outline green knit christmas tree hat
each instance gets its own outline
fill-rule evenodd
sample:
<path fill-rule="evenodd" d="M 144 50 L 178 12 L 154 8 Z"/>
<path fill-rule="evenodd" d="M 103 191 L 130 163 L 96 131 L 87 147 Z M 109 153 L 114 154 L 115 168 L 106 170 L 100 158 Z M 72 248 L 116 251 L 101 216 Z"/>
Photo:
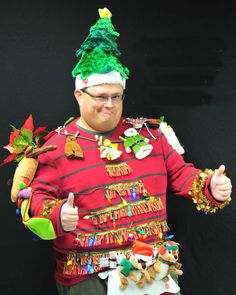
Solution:
<path fill-rule="evenodd" d="M 72 72 L 72 76 L 76 78 L 75 83 L 76 89 L 81 89 L 92 86 L 103 84 L 119 84 L 125 89 L 125 83 L 128 78 L 129 72 L 128 68 L 122 65 L 118 58 L 119 58 L 121 54 L 117 45 L 116 40 L 119 35 L 115 30 L 111 20 L 112 13 L 107 8 L 99 9 L 100 19 L 90 29 L 89 34 L 76 53 L 76 55 L 79 59 L 79 61 Z"/>

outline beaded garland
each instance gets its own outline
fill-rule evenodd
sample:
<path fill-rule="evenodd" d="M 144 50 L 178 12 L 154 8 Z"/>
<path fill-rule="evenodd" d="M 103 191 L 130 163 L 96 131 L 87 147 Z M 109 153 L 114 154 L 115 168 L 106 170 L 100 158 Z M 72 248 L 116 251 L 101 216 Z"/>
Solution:
<path fill-rule="evenodd" d="M 203 194 L 206 182 L 206 181 L 213 173 L 214 172 L 210 169 L 206 169 L 203 171 L 199 171 L 194 181 L 190 190 L 189 191 L 189 195 L 191 195 L 194 203 L 196 204 L 196 208 L 198 211 L 202 211 L 206 213 L 215 213 L 217 209 L 222 209 L 227 205 L 229 205 L 230 201 L 231 200 L 228 200 L 219 205 L 212 202 Z"/>

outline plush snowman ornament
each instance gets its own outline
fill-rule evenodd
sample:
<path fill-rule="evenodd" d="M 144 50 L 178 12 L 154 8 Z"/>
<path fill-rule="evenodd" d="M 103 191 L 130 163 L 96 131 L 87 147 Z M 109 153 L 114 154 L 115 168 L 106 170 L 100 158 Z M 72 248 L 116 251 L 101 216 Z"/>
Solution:
<path fill-rule="evenodd" d="M 135 128 L 128 128 L 124 133 L 125 137 L 123 138 L 124 142 L 124 146 L 127 153 L 129 153 L 133 150 L 134 153 L 136 158 L 138 159 L 142 159 L 149 155 L 153 149 L 153 147 L 150 143 L 149 145 L 149 139 L 139 134 Z"/>

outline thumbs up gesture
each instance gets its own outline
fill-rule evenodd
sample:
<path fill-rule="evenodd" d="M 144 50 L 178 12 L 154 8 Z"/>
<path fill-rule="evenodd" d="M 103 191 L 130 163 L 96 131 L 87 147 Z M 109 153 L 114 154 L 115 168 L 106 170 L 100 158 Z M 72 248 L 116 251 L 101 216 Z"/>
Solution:
<path fill-rule="evenodd" d="M 220 169 L 216 169 L 212 177 L 210 184 L 212 194 L 215 199 L 219 201 L 225 201 L 230 199 L 230 197 L 232 190 L 231 180 L 226 176 L 224 174 L 225 170 L 225 166 L 223 165 L 222 165 L 218 168 Z"/>
<path fill-rule="evenodd" d="M 69 193 L 69 195 L 67 201 L 62 205 L 60 217 L 62 226 L 65 231 L 72 231 L 76 229 L 77 223 L 79 219 L 78 213 L 78 209 L 75 205 L 74 207 L 74 195 L 73 193 Z"/>

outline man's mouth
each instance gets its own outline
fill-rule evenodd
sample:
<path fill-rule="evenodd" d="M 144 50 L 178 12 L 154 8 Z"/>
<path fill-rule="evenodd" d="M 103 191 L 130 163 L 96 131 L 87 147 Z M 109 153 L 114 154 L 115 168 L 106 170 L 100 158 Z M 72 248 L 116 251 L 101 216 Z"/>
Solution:
<path fill-rule="evenodd" d="M 102 114 L 106 115 L 110 115 L 108 116 L 112 115 L 112 112 L 108 111 L 103 111 Z"/>

